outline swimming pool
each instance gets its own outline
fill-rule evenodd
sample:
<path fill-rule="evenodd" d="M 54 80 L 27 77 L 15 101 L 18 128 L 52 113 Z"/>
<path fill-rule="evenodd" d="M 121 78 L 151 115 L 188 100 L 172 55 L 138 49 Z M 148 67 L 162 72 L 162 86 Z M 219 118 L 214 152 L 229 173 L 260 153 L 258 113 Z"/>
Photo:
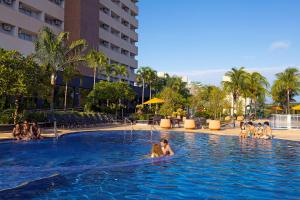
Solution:
<path fill-rule="evenodd" d="M 240 141 L 238 137 L 188 133 L 160 132 L 134 131 L 133 133 L 126 131 L 111 131 L 113 132 L 82 133 L 62 136 L 58 141 L 50 139 L 40 141 L 20 142 L 4 141 L 0 142 L 0 199 L 99 199 L 103 200 L 110 199 L 196 199 L 300 199 L 300 143 L 296 142 L 275 140 L 271 141 L 249 140 Z M 152 142 L 158 142 L 161 137 L 169 139 L 177 155 L 165 159 L 155 160 L 148 159 L 144 157 L 150 150 Z"/>

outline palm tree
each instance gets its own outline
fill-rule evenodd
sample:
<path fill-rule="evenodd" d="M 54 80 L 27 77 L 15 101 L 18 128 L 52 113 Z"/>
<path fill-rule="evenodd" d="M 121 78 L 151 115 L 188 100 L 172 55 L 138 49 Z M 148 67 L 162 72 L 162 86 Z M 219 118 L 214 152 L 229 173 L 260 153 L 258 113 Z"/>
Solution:
<path fill-rule="evenodd" d="M 109 64 L 105 65 L 105 70 L 104 68 L 105 72 L 106 78 L 109 83 L 110 81 L 111 76 L 113 73 L 113 65 Z"/>
<path fill-rule="evenodd" d="M 93 87 L 95 90 L 96 80 L 96 79 L 98 71 L 100 71 L 100 73 L 104 70 L 108 62 L 108 60 L 104 53 L 95 50 L 91 50 L 86 56 L 86 60 L 90 68 L 91 67 L 93 69 L 94 73 L 94 78 Z"/>
<path fill-rule="evenodd" d="M 297 95 L 300 91 L 300 74 L 298 69 L 296 68 L 287 68 L 284 72 L 278 73 L 276 75 L 276 79 L 272 87 L 272 93 L 275 92 L 279 94 L 279 93 L 284 91 L 286 95 L 286 99 L 287 107 L 286 113 L 289 114 L 290 112 L 290 103 L 292 95 Z"/>
<path fill-rule="evenodd" d="M 120 82 L 122 81 L 122 77 L 128 77 L 129 75 L 128 71 L 126 67 L 126 66 L 115 64 L 112 65 L 113 69 L 113 75 L 117 77 L 118 76 L 120 76 L 119 80 Z"/>
<path fill-rule="evenodd" d="M 51 111 L 54 112 L 54 100 L 56 81 L 57 75 L 59 71 L 64 71 L 66 67 L 70 66 L 72 64 L 77 64 L 85 60 L 82 54 L 87 45 L 85 40 L 77 40 L 72 42 L 68 46 L 69 38 L 69 33 L 65 32 L 62 32 L 56 36 L 49 27 L 43 27 L 40 31 L 37 39 L 35 43 L 35 52 L 34 56 L 40 64 L 48 68 L 51 72 L 51 83 L 52 87 L 51 98 Z"/>
<path fill-rule="evenodd" d="M 62 75 L 65 82 L 65 86 L 64 99 L 64 111 L 68 110 L 67 109 L 67 99 L 68 89 L 68 85 L 69 81 L 71 81 L 75 76 L 80 75 L 79 71 L 77 70 L 75 65 L 71 65 L 68 67 L 64 69 L 66 70 L 64 70 Z"/>
<path fill-rule="evenodd" d="M 146 82 L 149 86 L 149 93 L 150 91 L 149 96 L 151 100 L 152 97 L 152 87 L 155 83 L 157 80 L 157 71 L 154 70 L 150 68 L 148 71 L 146 78 Z M 151 103 L 150 106 L 151 108 Z"/>
<path fill-rule="evenodd" d="M 152 69 L 149 67 L 142 67 L 137 70 L 137 75 L 136 79 L 138 84 L 142 85 L 142 105 L 144 102 L 144 98 L 145 94 L 144 96 L 145 90 L 145 85 L 147 78 L 149 69 L 150 70 Z"/>
<path fill-rule="evenodd" d="M 257 114 L 257 99 L 260 97 L 265 97 L 265 96 L 268 92 L 269 82 L 268 82 L 266 77 L 257 72 L 252 72 L 254 73 L 247 73 L 247 89 L 249 92 L 249 96 L 251 99 L 251 104 L 255 103 L 254 104 L 254 106 L 255 118 Z"/>
<path fill-rule="evenodd" d="M 245 79 L 247 74 L 243 67 L 239 68 L 232 68 L 230 71 L 226 72 L 225 76 L 229 79 L 222 82 L 225 90 L 231 93 L 232 94 L 233 102 L 233 110 L 236 110 L 237 108 L 237 104 L 238 100 L 241 95 L 243 91 L 243 88 L 245 84 Z"/>

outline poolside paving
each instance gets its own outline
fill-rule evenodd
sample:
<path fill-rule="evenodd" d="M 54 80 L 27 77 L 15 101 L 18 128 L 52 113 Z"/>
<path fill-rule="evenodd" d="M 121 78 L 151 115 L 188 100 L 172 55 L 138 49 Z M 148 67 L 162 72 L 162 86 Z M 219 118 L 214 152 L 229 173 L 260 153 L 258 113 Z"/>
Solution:
<path fill-rule="evenodd" d="M 103 131 L 126 130 L 130 131 L 131 130 L 149 130 L 147 131 L 153 130 L 153 127 L 149 125 L 110 125 L 112 126 L 100 127 L 87 128 L 73 129 L 59 129 L 58 131 L 59 135 L 69 134 L 79 132 L 86 132 Z M 158 126 L 155 126 L 154 129 L 160 131 L 169 131 L 184 132 L 188 132 L 198 134 L 203 134 L 203 133 L 219 135 L 230 136 L 238 136 L 241 129 L 237 128 L 229 128 L 223 129 L 219 131 L 212 131 L 208 129 L 201 129 L 187 130 L 183 128 L 162 129 Z M 294 141 L 300 141 L 300 130 L 274 130 L 273 133 L 275 139 L 289 140 Z M 12 137 L 11 133 L 5 132 L 0 132 L 0 140 L 8 139 L 12 139 Z M 51 129 L 44 129 L 42 135 L 45 137 L 54 137 L 53 130 Z"/>

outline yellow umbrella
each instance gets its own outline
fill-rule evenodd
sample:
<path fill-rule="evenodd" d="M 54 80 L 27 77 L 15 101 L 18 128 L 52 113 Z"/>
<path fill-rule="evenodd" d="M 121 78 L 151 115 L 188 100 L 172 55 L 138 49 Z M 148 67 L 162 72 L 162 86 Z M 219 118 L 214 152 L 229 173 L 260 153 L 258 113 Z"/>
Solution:
<path fill-rule="evenodd" d="M 274 106 L 270 109 L 278 111 L 282 111 L 283 109 L 279 106 Z"/>
<path fill-rule="evenodd" d="M 166 102 L 162 99 L 156 98 L 154 98 L 146 102 L 143 103 L 145 104 L 155 104 L 162 103 Z"/>
<path fill-rule="evenodd" d="M 292 107 L 293 110 L 298 111 L 300 110 L 300 105 L 299 105 Z"/>

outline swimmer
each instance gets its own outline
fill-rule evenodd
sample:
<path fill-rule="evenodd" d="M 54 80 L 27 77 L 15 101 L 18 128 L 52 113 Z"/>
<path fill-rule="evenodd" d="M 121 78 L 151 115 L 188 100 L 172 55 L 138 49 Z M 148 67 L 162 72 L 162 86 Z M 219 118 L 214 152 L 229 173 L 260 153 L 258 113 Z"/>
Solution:
<path fill-rule="evenodd" d="M 158 144 L 153 144 L 152 147 L 151 154 L 151 158 L 156 158 L 164 156 L 163 152 L 162 151 L 161 146 Z"/>
<path fill-rule="evenodd" d="M 161 139 L 160 141 L 161 149 L 163 153 L 164 156 L 173 156 L 174 154 L 173 150 L 171 148 L 167 139 Z"/>
<path fill-rule="evenodd" d="M 242 138 L 246 138 L 247 136 L 247 128 L 244 122 L 241 122 L 240 125 L 240 129 L 241 129 L 240 133 L 240 137 Z"/>

